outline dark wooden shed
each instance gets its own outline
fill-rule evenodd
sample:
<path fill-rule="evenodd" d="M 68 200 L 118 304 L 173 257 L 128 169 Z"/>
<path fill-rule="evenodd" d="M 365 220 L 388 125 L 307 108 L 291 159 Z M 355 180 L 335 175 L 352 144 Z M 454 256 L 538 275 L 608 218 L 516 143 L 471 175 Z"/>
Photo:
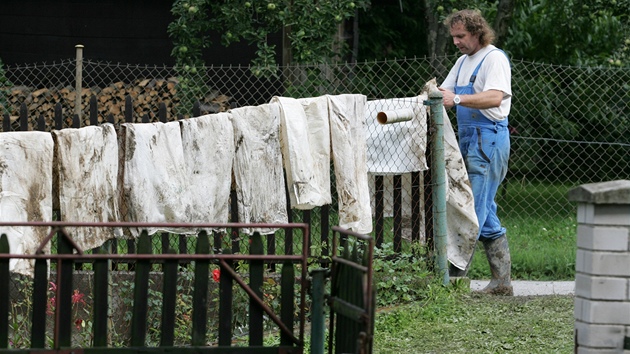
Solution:
<path fill-rule="evenodd" d="M 0 6 L 0 58 L 7 65 L 49 62 L 75 57 L 75 45 L 79 44 L 84 45 L 84 58 L 129 64 L 173 65 L 174 61 L 170 54 L 173 44 L 167 33 L 167 27 L 173 18 L 170 10 L 174 0 L 3 0 Z M 253 57 L 255 48 L 244 44 L 236 44 L 226 48 L 220 44 L 219 35 L 214 33 L 211 47 L 205 51 L 204 56 L 207 65 L 247 65 Z M 271 40 L 280 47 L 281 34 Z"/>

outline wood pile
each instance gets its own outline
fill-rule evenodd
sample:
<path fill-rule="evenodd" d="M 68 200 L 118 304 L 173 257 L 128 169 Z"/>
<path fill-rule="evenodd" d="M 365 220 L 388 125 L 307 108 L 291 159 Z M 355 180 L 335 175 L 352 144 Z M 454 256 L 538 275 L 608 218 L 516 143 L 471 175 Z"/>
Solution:
<path fill-rule="evenodd" d="M 178 79 L 173 77 L 168 79 L 146 79 L 138 80 L 132 84 L 117 82 L 103 88 L 97 87 L 83 88 L 80 94 L 81 98 L 82 125 L 89 125 L 90 99 L 93 95 L 97 98 L 98 123 L 106 122 L 111 114 L 116 122 L 124 122 L 125 100 L 128 95 L 132 97 L 132 101 L 134 121 L 140 122 L 143 116 L 148 115 L 150 121 L 158 121 L 159 104 L 165 103 L 168 120 L 176 120 L 179 114 L 177 110 L 180 105 L 180 98 L 177 94 Z M 22 103 L 27 105 L 29 120 L 33 121 L 42 115 L 46 121 L 47 127 L 54 126 L 53 122 L 55 106 L 58 102 L 62 103 L 64 117 L 71 122 L 71 118 L 75 113 L 76 92 L 74 87 L 69 86 L 54 88 L 34 88 L 23 86 L 16 86 L 8 89 L 7 103 L 12 122 L 18 120 Z M 230 106 L 230 98 L 224 95 L 216 93 L 212 93 L 200 100 L 202 114 L 222 112 L 228 110 Z M 184 117 L 190 116 L 185 112 Z"/>

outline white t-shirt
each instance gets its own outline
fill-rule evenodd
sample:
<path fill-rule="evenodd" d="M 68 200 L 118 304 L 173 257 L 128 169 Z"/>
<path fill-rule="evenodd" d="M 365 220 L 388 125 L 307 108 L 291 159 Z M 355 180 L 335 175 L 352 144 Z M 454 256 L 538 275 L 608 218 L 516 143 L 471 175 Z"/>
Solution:
<path fill-rule="evenodd" d="M 485 59 L 479 70 L 476 80 L 473 87 L 475 93 L 491 90 L 501 90 L 504 94 L 500 107 L 479 110 L 488 118 L 495 121 L 502 121 L 510 114 L 512 92 L 511 91 L 511 69 L 509 61 L 504 53 L 493 49 L 498 49 L 493 45 L 487 45 L 472 56 L 464 55 L 459 58 L 440 87 L 454 92 L 456 76 L 463 60 L 459 75 L 457 86 L 464 86 L 468 85 L 472 74 L 481 60 L 485 57 Z"/>

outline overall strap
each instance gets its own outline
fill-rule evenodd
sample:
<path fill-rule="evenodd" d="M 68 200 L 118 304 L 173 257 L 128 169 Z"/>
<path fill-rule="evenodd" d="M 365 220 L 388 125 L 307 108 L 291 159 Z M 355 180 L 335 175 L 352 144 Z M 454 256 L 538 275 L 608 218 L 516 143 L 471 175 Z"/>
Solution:
<path fill-rule="evenodd" d="M 474 83 L 476 80 L 478 72 L 486 57 L 491 53 L 498 50 L 502 52 L 507 56 L 503 51 L 497 48 L 492 50 L 485 55 L 475 69 L 472 74 L 469 82 L 471 83 L 469 84 L 474 84 Z M 461 70 L 461 65 L 460 68 Z"/>

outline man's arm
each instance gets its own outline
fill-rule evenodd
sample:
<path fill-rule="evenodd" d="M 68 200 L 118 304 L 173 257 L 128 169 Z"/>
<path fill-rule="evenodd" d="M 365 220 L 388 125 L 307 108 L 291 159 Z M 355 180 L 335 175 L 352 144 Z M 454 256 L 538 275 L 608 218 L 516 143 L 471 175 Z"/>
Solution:
<path fill-rule="evenodd" d="M 499 90 L 489 90 L 482 92 L 473 94 L 459 95 L 461 100 L 460 105 L 466 107 L 477 109 L 486 109 L 494 107 L 499 107 L 504 96 L 503 92 Z M 439 88 L 443 95 L 443 102 L 445 107 L 449 108 L 454 106 L 453 99 L 455 95 L 452 91 Z"/>

